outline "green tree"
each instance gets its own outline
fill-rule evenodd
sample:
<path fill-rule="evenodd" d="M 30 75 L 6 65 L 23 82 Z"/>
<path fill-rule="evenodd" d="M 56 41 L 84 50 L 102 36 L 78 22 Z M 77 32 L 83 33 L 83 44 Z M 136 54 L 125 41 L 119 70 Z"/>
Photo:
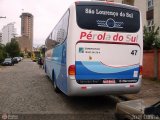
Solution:
<path fill-rule="evenodd" d="M 13 57 L 20 56 L 20 50 L 19 45 L 15 38 L 13 38 L 12 37 L 11 42 L 7 43 L 5 49 L 6 47 L 6 51 L 10 57 Z"/>
<path fill-rule="evenodd" d="M 155 28 L 155 26 L 152 27 L 154 28 L 150 31 L 149 32 L 146 26 L 144 26 L 144 30 L 143 43 L 144 41 L 143 49 L 145 50 L 149 50 L 155 48 L 160 48 L 160 44 L 159 33 L 159 27 Z"/>
<path fill-rule="evenodd" d="M 31 58 L 31 52 L 26 52 L 28 53 L 27 58 Z"/>
<path fill-rule="evenodd" d="M 44 45 L 43 44 L 40 48 L 41 57 L 45 58 L 43 57 L 45 57 L 45 53 L 46 49 Z"/>
<path fill-rule="evenodd" d="M 4 61 L 4 60 L 7 56 L 7 54 L 5 50 L 5 46 L 2 44 L 0 44 L 0 63 Z"/>
<path fill-rule="evenodd" d="M 20 55 L 20 57 L 24 57 L 24 53 L 21 52 Z"/>

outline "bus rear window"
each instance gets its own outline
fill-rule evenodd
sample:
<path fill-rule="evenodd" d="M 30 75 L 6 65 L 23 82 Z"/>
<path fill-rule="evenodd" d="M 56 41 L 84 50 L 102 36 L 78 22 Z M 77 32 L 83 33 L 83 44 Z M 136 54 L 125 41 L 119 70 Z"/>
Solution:
<path fill-rule="evenodd" d="M 86 5 L 77 5 L 76 7 L 76 11 L 77 23 L 80 28 L 94 30 L 106 31 L 123 32 L 136 32 L 139 30 L 140 26 L 140 15 L 139 11 L 126 8 L 122 7 L 106 6 L 94 5 L 90 6 Z"/>

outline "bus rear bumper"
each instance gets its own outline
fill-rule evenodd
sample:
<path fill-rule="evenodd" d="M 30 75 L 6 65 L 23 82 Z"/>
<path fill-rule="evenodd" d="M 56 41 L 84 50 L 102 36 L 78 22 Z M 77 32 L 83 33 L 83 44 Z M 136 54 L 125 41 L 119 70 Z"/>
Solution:
<path fill-rule="evenodd" d="M 142 76 L 141 76 L 138 81 L 137 83 L 129 83 L 113 84 L 78 84 L 75 79 L 72 78 L 74 77 L 68 77 L 68 82 L 67 89 L 68 87 L 67 94 L 69 96 L 89 96 L 106 95 L 114 95 L 131 94 L 138 93 L 140 90 L 141 86 L 141 82 Z"/>

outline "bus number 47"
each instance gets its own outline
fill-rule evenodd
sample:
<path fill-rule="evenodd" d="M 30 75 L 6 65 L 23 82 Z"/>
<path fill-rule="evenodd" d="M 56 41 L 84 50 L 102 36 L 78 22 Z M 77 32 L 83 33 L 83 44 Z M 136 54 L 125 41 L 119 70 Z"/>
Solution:
<path fill-rule="evenodd" d="M 131 53 L 133 55 L 137 55 L 137 50 L 132 50 Z"/>

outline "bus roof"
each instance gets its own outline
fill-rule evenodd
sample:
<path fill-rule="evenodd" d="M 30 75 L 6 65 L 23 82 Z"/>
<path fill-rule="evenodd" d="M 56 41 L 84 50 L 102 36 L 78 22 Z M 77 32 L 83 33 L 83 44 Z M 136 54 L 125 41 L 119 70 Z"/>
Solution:
<path fill-rule="evenodd" d="M 79 1 L 75 2 L 76 4 L 77 5 L 97 5 L 110 6 L 118 7 L 125 8 L 133 10 L 139 11 L 139 9 L 137 7 L 125 4 L 122 4 L 114 2 L 110 2 L 98 1 Z"/>

